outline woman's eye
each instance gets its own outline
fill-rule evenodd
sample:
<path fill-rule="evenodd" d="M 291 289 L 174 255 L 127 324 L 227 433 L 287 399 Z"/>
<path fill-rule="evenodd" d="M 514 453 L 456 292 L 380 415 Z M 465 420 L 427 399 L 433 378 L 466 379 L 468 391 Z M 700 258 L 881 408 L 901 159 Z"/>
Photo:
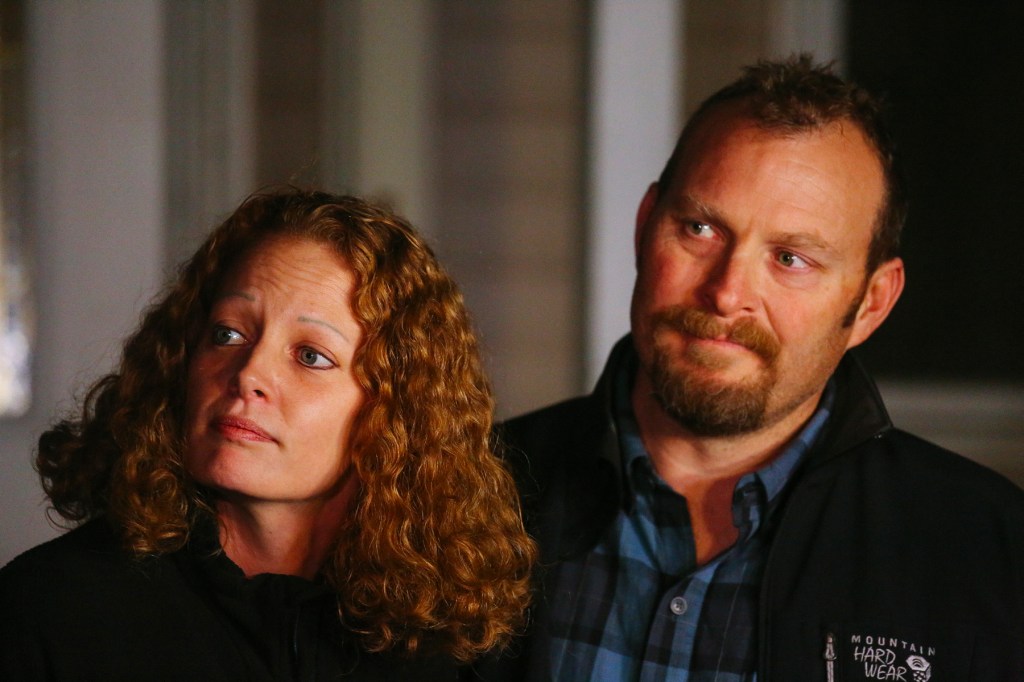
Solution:
<path fill-rule="evenodd" d="M 298 353 L 298 359 L 300 363 L 310 368 L 323 369 L 327 369 L 335 366 L 331 360 L 321 353 L 309 347 L 302 347 Z"/>
<path fill-rule="evenodd" d="M 777 259 L 780 264 L 787 268 L 796 269 L 804 269 L 810 267 L 809 263 L 799 256 L 789 251 L 782 251 L 777 254 Z"/>
<path fill-rule="evenodd" d="M 712 238 L 714 235 L 714 229 L 708 224 L 695 221 L 689 221 L 685 223 L 685 228 L 687 232 L 694 236 L 704 238 Z"/>
<path fill-rule="evenodd" d="M 245 342 L 245 340 L 241 333 L 228 327 L 218 325 L 213 328 L 212 339 L 213 343 L 219 346 L 238 345 Z"/>

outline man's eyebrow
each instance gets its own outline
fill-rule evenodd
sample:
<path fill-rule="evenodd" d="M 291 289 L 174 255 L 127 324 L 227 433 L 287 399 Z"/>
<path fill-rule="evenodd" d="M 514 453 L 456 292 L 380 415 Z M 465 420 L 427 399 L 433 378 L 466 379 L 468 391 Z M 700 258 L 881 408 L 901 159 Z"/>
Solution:
<path fill-rule="evenodd" d="M 797 232 L 781 230 L 770 235 L 771 242 L 793 248 L 814 250 L 829 255 L 836 255 L 838 251 L 835 245 L 809 232 Z M 695 218 L 707 221 L 717 227 L 728 229 L 728 220 L 715 208 L 691 194 L 684 194 L 681 207 L 693 213 Z"/>
<path fill-rule="evenodd" d="M 345 334 L 339 329 L 326 321 L 306 316 L 299 316 L 298 320 L 303 323 L 315 324 L 329 329 L 339 335 L 347 342 L 351 343 L 351 341 L 346 334 Z"/>
<path fill-rule="evenodd" d="M 809 233 L 803 232 L 779 232 L 771 235 L 771 241 L 775 243 L 788 247 L 811 250 L 823 253 L 829 255 L 833 255 L 838 252 L 835 246 L 827 241 Z"/>
<path fill-rule="evenodd" d="M 691 194 L 687 193 L 682 196 L 683 201 L 680 207 L 696 213 L 696 217 L 707 220 L 717 225 L 723 224 L 726 222 L 723 215 L 713 207 L 700 199 Z"/>

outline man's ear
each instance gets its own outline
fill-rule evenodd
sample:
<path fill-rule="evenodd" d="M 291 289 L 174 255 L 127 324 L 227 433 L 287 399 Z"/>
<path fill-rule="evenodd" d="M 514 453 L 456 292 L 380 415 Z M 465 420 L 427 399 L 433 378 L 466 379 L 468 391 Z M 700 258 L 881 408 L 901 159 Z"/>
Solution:
<path fill-rule="evenodd" d="M 869 338 L 887 317 L 902 293 L 905 281 L 904 262 L 899 258 L 894 258 L 880 265 L 870 277 L 864 295 L 852 324 L 852 331 L 847 343 L 847 349 L 857 346 Z"/>
<path fill-rule="evenodd" d="M 639 260 L 640 249 L 643 236 L 643 229 L 653 211 L 658 199 L 659 193 L 659 184 L 656 182 L 650 184 L 644 196 L 641 201 L 637 211 L 634 240 L 635 259 Z"/>

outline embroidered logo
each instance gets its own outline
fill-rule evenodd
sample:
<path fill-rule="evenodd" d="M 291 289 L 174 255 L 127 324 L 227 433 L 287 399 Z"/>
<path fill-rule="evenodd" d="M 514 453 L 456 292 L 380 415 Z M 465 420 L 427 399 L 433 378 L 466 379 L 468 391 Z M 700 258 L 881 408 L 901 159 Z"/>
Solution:
<path fill-rule="evenodd" d="M 931 663 L 926 659 L 919 655 L 911 655 L 906 661 L 908 666 L 912 672 L 912 678 L 914 682 L 928 682 L 931 677 Z"/>
<path fill-rule="evenodd" d="M 827 681 L 832 682 L 835 678 L 835 666 L 840 658 L 853 664 L 849 671 L 855 679 L 876 680 L 891 680 L 899 682 L 929 682 L 932 676 L 932 663 L 936 655 L 936 648 L 898 637 L 855 634 L 849 636 L 849 654 L 837 655 L 838 643 L 833 633 L 827 633 L 824 655 Z"/>

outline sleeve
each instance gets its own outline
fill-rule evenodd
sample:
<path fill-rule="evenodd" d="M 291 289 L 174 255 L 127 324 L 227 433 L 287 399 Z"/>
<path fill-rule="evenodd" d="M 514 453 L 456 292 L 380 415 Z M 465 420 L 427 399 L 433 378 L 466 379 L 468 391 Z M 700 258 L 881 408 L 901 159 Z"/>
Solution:
<path fill-rule="evenodd" d="M 38 603 L 44 593 L 38 584 L 41 575 L 23 561 L 16 560 L 0 571 L 0 680 L 7 682 L 21 682 L 55 680 L 49 663 L 52 659 L 41 608 Z"/>

